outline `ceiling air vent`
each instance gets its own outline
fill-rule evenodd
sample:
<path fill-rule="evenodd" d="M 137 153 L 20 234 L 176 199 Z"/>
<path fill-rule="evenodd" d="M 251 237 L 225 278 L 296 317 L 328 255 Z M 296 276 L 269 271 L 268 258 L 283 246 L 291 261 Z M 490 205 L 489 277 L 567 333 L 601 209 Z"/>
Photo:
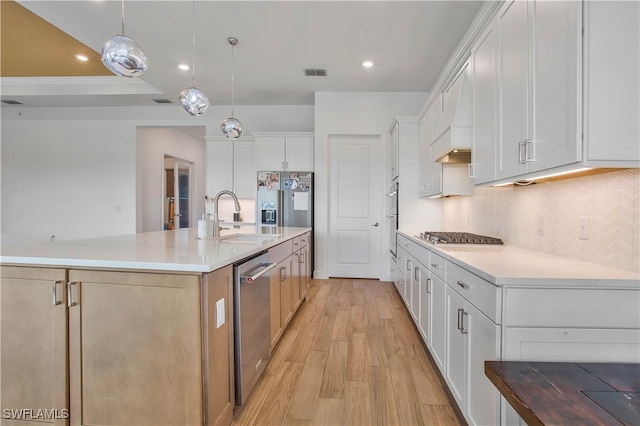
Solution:
<path fill-rule="evenodd" d="M 327 73 L 326 69 L 315 69 L 309 68 L 304 70 L 306 76 L 313 76 L 326 77 Z"/>
<path fill-rule="evenodd" d="M 160 104 L 171 104 L 172 102 L 171 100 L 167 99 L 153 99 L 154 102 Z"/>
<path fill-rule="evenodd" d="M 15 100 L 3 100 L 0 102 L 10 105 L 22 105 L 22 103 Z"/>

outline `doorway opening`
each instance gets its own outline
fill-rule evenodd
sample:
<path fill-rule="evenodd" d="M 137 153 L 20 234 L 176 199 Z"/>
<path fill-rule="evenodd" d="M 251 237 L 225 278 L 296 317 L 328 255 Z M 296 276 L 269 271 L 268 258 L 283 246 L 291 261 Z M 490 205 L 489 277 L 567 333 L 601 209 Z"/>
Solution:
<path fill-rule="evenodd" d="M 188 161 L 164 154 L 164 170 L 165 170 L 163 183 L 164 189 L 163 221 L 165 230 L 185 228 L 191 227 L 191 217 L 194 210 L 192 193 L 193 189 L 193 163 Z"/>

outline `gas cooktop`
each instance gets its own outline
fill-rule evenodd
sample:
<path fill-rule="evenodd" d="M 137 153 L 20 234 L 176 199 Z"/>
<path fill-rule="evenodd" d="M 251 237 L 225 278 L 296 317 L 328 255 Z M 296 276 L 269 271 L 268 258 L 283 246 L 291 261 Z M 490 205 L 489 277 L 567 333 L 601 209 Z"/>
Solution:
<path fill-rule="evenodd" d="M 419 234 L 419 238 L 423 239 L 435 244 L 488 244 L 501 245 L 505 243 L 499 238 L 486 236 L 465 232 L 438 232 L 426 231 Z"/>

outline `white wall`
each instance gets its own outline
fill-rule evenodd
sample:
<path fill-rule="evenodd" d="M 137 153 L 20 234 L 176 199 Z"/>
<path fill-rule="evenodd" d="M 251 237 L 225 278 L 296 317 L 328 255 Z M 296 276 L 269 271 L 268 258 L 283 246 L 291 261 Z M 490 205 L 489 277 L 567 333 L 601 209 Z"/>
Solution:
<path fill-rule="evenodd" d="M 175 128 L 161 127 L 137 127 L 137 168 L 138 172 L 137 187 L 137 206 L 138 218 L 136 228 L 137 232 L 146 232 L 162 230 L 165 222 L 169 219 L 162 217 L 165 205 L 165 155 L 177 158 L 191 163 L 192 183 L 191 192 L 193 209 L 190 213 L 191 226 L 195 227 L 198 219 L 205 210 L 204 196 L 205 190 L 206 161 L 204 136 L 199 140 Z M 173 185 L 171 181 L 166 184 Z"/>
<path fill-rule="evenodd" d="M 2 227 L 2 245 L 24 244 L 49 241 L 52 234 L 59 240 L 84 238 L 135 232 L 135 144 L 135 126 L 131 123 L 114 126 L 110 121 L 92 120 L 3 120 L 1 133 L 2 195 L 1 223 Z"/>
<path fill-rule="evenodd" d="M 316 184 L 315 205 L 315 264 L 314 278 L 328 278 L 328 219 L 328 202 L 328 140 L 330 134 L 377 134 L 382 135 L 381 149 L 386 153 L 386 144 L 389 126 L 396 115 L 417 115 L 427 99 L 427 92 L 316 92 L 315 99 L 315 180 Z M 386 228 L 381 228 L 381 250 L 385 255 L 388 251 L 388 246 L 384 242 L 388 233 Z M 382 263 L 380 273 L 383 278 L 388 275 L 388 266 Z M 388 190 L 386 180 L 379 191 L 386 194 Z M 387 167 L 382 163 L 380 172 L 384 175 Z"/>
<path fill-rule="evenodd" d="M 230 113 L 230 106 L 213 106 L 201 117 L 191 117 L 178 106 L 133 107 L 125 108 L 27 108 L 19 106 L 3 106 L 1 110 L 1 233 L 3 246 L 49 241 L 51 234 L 62 240 L 135 233 L 139 219 L 136 204 L 136 128 L 142 126 L 161 127 L 205 125 L 208 133 L 217 134 L 220 122 Z M 253 131 L 308 131 L 313 129 L 313 106 L 235 106 L 235 115 L 242 121 L 247 134 Z"/>

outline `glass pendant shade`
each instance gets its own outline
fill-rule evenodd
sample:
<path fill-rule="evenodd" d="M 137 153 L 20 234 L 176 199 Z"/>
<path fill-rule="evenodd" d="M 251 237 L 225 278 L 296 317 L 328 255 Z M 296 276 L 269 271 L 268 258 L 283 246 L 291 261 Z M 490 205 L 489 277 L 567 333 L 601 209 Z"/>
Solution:
<path fill-rule="evenodd" d="M 234 139 L 238 138 L 242 135 L 242 131 L 243 131 L 241 122 L 236 118 L 233 117 L 234 93 L 234 48 L 238 43 L 238 39 L 234 37 L 229 37 L 227 40 L 231 47 L 232 52 L 231 65 L 232 69 L 231 82 L 231 103 L 232 107 L 231 116 L 223 121 L 220 126 L 221 131 L 227 138 Z"/>
<path fill-rule="evenodd" d="M 195 116 L 203 114 L 208 109 L 209 105 L 209 101 L 203 92 L 195 87 L 191 87 L 184 90 L 180 93 L 179 98 L 180 103 L 185 111 L 187 111 L 190 115 Z"/>
<path fill-rule="evenodd" d="M 137 77 L 146 71 L 148 67 L 148 59 L 139 46 L 129 37 L 122 35 L 115 35 L 105 42 L 102 51 L 102 61 L 107 68 L 117 75 L 127 77 Z"/>
<path fill-rule="evenodd" d="M 220 127 L 221 130 L 224 135 L 229 138 L 237 138 L 241 136 L 243 130 L 241 122 L 237 119 L 233 117 L 229 117 L 223 121 Z"/>

